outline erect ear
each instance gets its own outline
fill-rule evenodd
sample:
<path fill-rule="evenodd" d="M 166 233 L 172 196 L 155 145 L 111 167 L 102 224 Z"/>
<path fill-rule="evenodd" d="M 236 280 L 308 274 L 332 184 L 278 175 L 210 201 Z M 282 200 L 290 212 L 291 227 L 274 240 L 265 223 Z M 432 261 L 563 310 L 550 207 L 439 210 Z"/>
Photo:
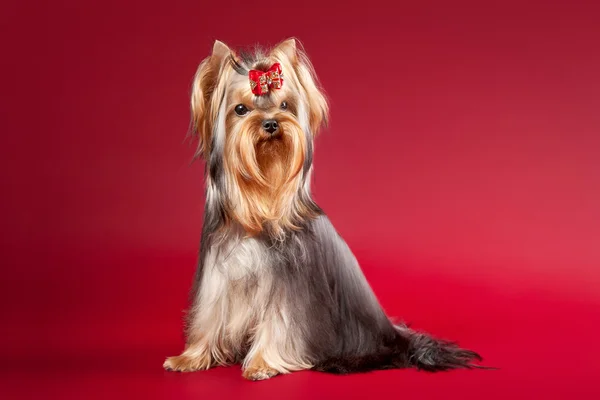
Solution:
<path fill-rule="evenodd" d="M 279 53 L 286 56 L 292 65 L 297 63 L 297 42 L 295 38 L 290 38 L 281 42 L 274 47 L 271 52 L 273 54 Z"/>
<path fill-rule="evenodd" d="M 306 94 L 306 100 L 308 104 L 309 124 L 314 137 L 316 136 L 322 126 L 327 124 L 329 109 L 328 103 L 325 95 L 323 91 L 319 86 L 318 79 L 312 64 L 309 58 L 302 48 L 301 42 L 294 38 L 289 38 L 276 45 L 271 52 L 271 56 L 279 59 L 286 58 L 292 66 L 298 79 L 299 84 Z M 287 79 L 291 79 L 288 74 Z"/>
<path fill-rule="evenodd" d="M 207 157 L 210 151 L 213 124 L 215 120 L 217 111 L 215 108 L 212 100 L 215 94 L 217 94 L 224 89 L 219 90 L 219 78 L 222 69 L 227 62 L 232 52 L 226 44 L 217 40 L 214 43 L 211 55 L 204 59 L 199 65 L 193 80 L 191 98 L 191 114 L 193 134 L 198 138 L 198 145 L 196 155 Z"/>

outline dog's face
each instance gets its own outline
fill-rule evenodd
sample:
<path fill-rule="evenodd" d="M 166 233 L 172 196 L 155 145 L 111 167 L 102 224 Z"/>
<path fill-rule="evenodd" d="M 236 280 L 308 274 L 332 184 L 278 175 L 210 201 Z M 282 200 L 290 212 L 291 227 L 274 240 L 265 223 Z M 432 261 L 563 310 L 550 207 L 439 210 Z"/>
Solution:
<path fill-rule="evenodd" d="M 256 52 L 239 56 L 221 42 L 215 42 L 212 54 L 200 64 L 194 80 L 191 104 L 194 130 L 199 140 L 198 153 L 206 159 L 209 167 L 209 179 L 214 183 L 229 218 L 239 223 L 249 232 L 259 233 L 269 224 L 273 232 L 280 232 L 287 227 L 293 228 L 296 221 L 308 215 L 305 197 L 309 197 L 308 189 L 312 158 L 313 139 L 327 119 L 328 107 L 324 94 L 317 87 L 315 75 L 311 63 L 293 38 L 276 45 L 269 53 Z"/>

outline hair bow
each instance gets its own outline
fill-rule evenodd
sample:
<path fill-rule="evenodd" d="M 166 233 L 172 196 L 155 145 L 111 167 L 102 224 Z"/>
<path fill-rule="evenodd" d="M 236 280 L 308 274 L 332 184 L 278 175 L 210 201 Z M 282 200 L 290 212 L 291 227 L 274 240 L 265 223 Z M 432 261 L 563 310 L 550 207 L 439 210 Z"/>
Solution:
<path fill-rule="evenodd" d="M 281 89 L 283 82 L 283 75 L 281 66 L 279 63 L 275 63 L 267 71 L 249 70 L 249 76 L 251 89 L 253 94 L 260 96 L 266 94 L 273 89 Z"/>

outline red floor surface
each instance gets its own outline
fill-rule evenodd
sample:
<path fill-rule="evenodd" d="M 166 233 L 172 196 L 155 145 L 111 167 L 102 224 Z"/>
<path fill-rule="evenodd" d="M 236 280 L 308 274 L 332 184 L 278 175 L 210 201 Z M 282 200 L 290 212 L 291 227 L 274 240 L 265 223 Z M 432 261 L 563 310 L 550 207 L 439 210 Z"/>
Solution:
<path fill-rule="evenodd" d="M 180 312 L 193 268 L 194 255 L 138 254 L 103 254 L 90 251 L 87 255 L 53 254 L 56 269 L 86 270 L 86 280 L 94 285 L 72 282 L 48 285 L 48 276 L 30 282 L 38 297 L 24 300 L 10 283 L 1 289 L 6 301 L 15 299 L 27 306 L 4 318 L 3 333 L 15 345 L 3 356 L 0 389 L 5 398 L 77 398 L 81 399 L 156 398 L 190 399 L 213 395 L 222 398 L 376 398 L 382 396 L 421 398 L 506 399 L 590 399 L 600 395 L 597 384 L 599 349 L 597 345 L 597 325 L 600 320 L 600 305 L 587 299 L 541 292 L 513 285 L 509 288 L 470 280 L 446 278 L 438 274 L 425 276 L 409 267 L 383 268 L 380 262 L 367 262 L 364 270 L 390 315 L 401 314 L 417 328 L 460 341 L 463 345 L 478 350 L 485 358 L 485 364 L 500 368 L 493 371 L 463 371 L 435 374 L 407 370 L 385 371 L 339 377 L 315 372 L 302 372 L 262 382 L 243 381 L 239 367 L 218 368 L 205 372 L 183 374 L 163 372 L 161 365 L 164 357 L 181 351 Z M 39 255 L 23 252 L 15 262 L 25 269 L 32 268 Z"/>
<path fill-rule="evenodd" d="M 342 398 L 461 399 L 600 399 L 600 73 L 600 1 L 447 0 L 343 2 L 313 1 L 250 4 L 246 1 L 50 1 L 8 0 L 0 3 L 0 399 L 35 399 Z M 182 315 L 193 274 L 200 233 L 203 199 L 202 164 L 190 164 L 193 150 L 184 140 L 189 121 L 189 86 L 199 62 L 208 55 L 215 38 L 236 48 L 257 43 L 270 45 L 293 35 L 302 40 L 331 102 L 331 123 L 316 142 L 314 195 L 356 254 L 385 311 L 439 337 L 454 340 L 481 353 L 494 371 L 459 371 L 434 375 L 412 371 L 389 371 L 339 377 L 306 371 L 255 383 L 245 382 L 237 366 L 190 374 L 165 373 L 161 368 L 164 358 L 182 351 Z"/>

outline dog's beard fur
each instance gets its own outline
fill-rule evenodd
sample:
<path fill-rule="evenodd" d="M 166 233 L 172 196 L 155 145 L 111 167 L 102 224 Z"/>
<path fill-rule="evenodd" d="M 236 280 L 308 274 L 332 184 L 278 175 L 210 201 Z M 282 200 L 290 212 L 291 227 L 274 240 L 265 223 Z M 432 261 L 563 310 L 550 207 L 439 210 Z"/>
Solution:
<path fill-rule="evenodd" d="M 231 133 L 226 139 L 224 165 L 227 187 L 228 210 L 232 219 L 250 234 L 257 234 L 266 229 L 272 236 L 281 237 L 287 229 L 300 229 L 298 222 L 313 215 L 298 194 L 302 186 L 304 176 L 303 171 L 307 148 L 307 138 L 296 120 L 292 117 L 280 113 L 274 118 L 278 121 L 280 133 L 273 137 L 266 135 L 262 127 L 262 115 L 249 116 L 245 121 L 239 121 L 239 117 L 235 116 L 228 118 L 227 131 Z"/>
<path fill-rule="evenodd" d="M 314 138 L 327 119 L 328 107 L 309 60 L 292 39 L 278 45 L 268 55 L 258 51 L 248 57 L 238 58 L 224 43 L 216 42 L 212 55 L 200 64 L 194 82 L 191 101 L 193 129 L 199 140 L 198 155 L 206 159 L 207 195 L 199 259 L 186 330 L 186 349 L 181 356 L 168 358 L 164 365 L 168 370 L 191 371 L 242 361 L 245 378 L 265 379 L 280 373 L 311 368 L 321 371 L 341 373 L 378 369 L 416 367 L 432 371 L 471 367 L 478 354 L 391 323 L 368 284 L 354 256 L 325 214 L 312 199 L 310 192 Z M 283 88 L 259 97 L 251 94 L 247 75 L 248 69 L 268 69 L 273 62 L 281 63 L 285 77 Z M 265 119 L 277 120 L 279 131 L 271 136 L 261 127 Z M 251 112 L 237 116 L 235 106 L 245 104 Z M 285 100 L 289 107 L 280 107 Z"/>

